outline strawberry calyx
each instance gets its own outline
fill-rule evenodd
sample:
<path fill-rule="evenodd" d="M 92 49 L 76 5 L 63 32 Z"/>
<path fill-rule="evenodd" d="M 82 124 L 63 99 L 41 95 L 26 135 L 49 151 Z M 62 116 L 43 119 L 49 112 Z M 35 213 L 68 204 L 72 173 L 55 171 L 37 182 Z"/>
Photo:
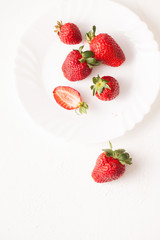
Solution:
<path fill-rule="evenodd" d="M 111 89 L 107 83 L 108 83 L 108 81 L 104 79 L 100 78 L 100 77 L 98 74 L 97 77 L 93 77 L 92 80 L 94 84 L 95 85 L 91 85 L 91 87 L 90 87 L 93 92 L 93 96 L 97 93 L 100 95 L 103 91 L 105 88 Z"/>
<path fill-rule="evenodd" d="M 79 60 L 82 64 L 85 60 L 86 61 L 88 66 L 90 69 L 94 67 L 95 66 L 97 66 L 101 64 L 101 62 L 96 60 L 93 56 L 94 56 L 94 53 L 91 51 L 84 51 L 84 52 L 82 51 L 84 47 L 85 46 L 81 46 L 79 49 L 79 51 L 82 56 L 83 57 Z"/>
<path fill-rule="evenodd" d="M 92 43 L 90 42 L 95 38 L 96 34 L 95 36 L 96 28 L 96 27 L 95 24 L 92 28 L 92 30 L 85 34 L 85 37 L 88 43 Z"/>
<path fill-rule="evenodd" d="M 62 21 L 57 21 L 57 25 L 55 25 L 56 30 L 55 28 L 54 32 L 57 32 L 58 35 L 61 31 L 61 27 L 63 26 Z"/>
<path fill-rule="evenodd" d="M 103 149 L 103 150 L 105 153 L 107 157 L 113 157 L 114 159 L 118 159 L 121 164 L 123 165 L 127 164 L 131 165 L 132 163 L 132 157 L 131 159 L 129 153 L 127 153 L 125 149 L 118 149 L 113 151 L 112 145 L 110 141 L 109 140 L 110 149 Z"/>
<path fill-rule="evenodd" d="M 87 114 L 88 104 L 85 102 L 80 102 L 78 105 L 78 109 L 80 114 Z M 77 113 L 77 112 L 76 111 L 76 113 Z"/>

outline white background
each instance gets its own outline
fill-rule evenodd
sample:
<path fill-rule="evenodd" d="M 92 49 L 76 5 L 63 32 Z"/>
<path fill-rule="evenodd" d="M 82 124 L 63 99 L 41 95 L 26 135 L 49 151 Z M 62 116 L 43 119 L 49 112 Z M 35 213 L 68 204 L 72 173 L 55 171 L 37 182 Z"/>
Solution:
<path fill-rule="evenodd" d="M 11 68 L 13 56 L 20 37 L 30 24 L 46 11 L 54 0 L 0 0 L 0 85 L 0 156 L 0 239 L 5 240 L 45 240 L 61 240 L 66 239 L 91 240 L 142 240 L 159 239 L 160 235 L 159 219 L 160 213 L 160 190 L 159 186 L 160 178 L 159 170 L 160 164 L 160 146 L 159 142 L 160 132 L 160 94 L 157 98 L 150 111 L 141 123 L 137 124 L 135 128 L 121 137 L 111 142 L 116 147 L 124 147 L 131 153 L 133 160 L 133 165 L 127 168 L 125 175 L 120 179 L 111 183 L 99 184 L 94 183 L 90 176 L 93 167 L 97 157 L 101 152 L 102 145 L 87 145 L 72 143 L 58 142 L 49 134 L 40 129 L 29 117 L 25 112 L 17 98 L 13 83 Z M 117 0 L 137 13 L 140 18 L 145 21 L 153 32 L 156 40 L 160 45 L 160 25 L 159 14 L 160 4 L 159 0 Z"/>

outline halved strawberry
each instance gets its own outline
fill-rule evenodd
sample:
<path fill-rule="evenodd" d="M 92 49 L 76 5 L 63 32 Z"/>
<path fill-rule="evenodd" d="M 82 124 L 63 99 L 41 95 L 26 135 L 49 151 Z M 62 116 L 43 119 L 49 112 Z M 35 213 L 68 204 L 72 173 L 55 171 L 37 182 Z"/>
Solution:
<path fill-rule="evenodd" d="M 88 106 L 87 103 L 83 102 L 79 92 L 76 90 L 70 87 L 66 86 L 59 86 L 54 89 L 53 94 L 54 98 L 59 105 L 64 108 L 68 110 L 79 109 L 80 114 L 87 113 Z"/>

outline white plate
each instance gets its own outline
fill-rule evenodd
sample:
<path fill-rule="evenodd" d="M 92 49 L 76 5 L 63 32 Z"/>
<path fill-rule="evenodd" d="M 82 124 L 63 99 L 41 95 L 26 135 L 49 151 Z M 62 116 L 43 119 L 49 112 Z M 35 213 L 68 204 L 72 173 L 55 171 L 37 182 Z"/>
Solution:
<path fill-rule="evenodd" d="M 134 127 L 137 122 L 141 121 L 146 113 L 149 112 L 151 105 L 155 99 L 159 89 L 160 71 L 160 56 L 157 44 L 154 40 L 152 32 L 147 27 L 135 14 L 125 7 L 113 2 L 105 1 L 100 5 L 98 0 L 93 3 L 86 1 L 79 1 L 78 8 L 76 2 L 70 1 L 56 3 L 50 11 L 33 24 L 23 36 L 17 54 L 15 65 L 16 86 L 22 103 L 29 114 L 38 124 L 55 135 L 68 139 L 91 142 L 100 142 L 118 137 Z M 101 32 L 106 32 L 115 38 L 123 50 L 126 56 L 126 62 L 121 66 L 117 68 L 110 67 L 103 65 L 94 68 L 91 75 L 87 79 L 77 82 L 71 82 L 64 78 L 61 69 L 62 64 L 66 56 L 72 49 L 76 49 L 81 45 L 85 43 L 85 50 L 89 47 L 85 40 L 80 45 L 70 46 L 61 43 L 55 32 L 53 32 L 53 28 L 57 20 L 63 20 L 63 22 L 73 22 L 78 25 L 84 37 L 85 32 L 89 31 L 94 23 L 97 27 L 97 34 Z M 74 111 L 67 111 L 57 105 L 52 96 L 53 89 L 59 85 L 67 85 L 76 89 L 81 93 L 82 99 L 88 103 L 89 107 L 88 115 L 83 116 L 77 116 Z M 92 96 L 90 88 L 92 77 L 98 74 L 101 76 L 110 75 L 116 78 L 120 84 L 120 95 L 114 100 L 110 102 L 103 102 Z"/>

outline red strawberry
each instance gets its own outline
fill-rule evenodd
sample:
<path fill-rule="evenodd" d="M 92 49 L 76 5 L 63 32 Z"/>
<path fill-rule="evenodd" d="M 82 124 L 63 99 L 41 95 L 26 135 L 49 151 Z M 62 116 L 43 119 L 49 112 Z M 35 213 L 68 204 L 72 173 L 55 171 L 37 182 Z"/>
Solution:
<path fill-rule="evenodd" d="M 96 36 L 95 35 L 96 28 L 94 25 L 91 32 L 87 33 L 86 34 L 86 40 L 89 42 L 91 51 L 93 51 L 96 59 L 99 61 L 101 61 L 105 64 L 113 67 L 117 67 L 121 65 L 125 60 L 125 56 L 121 48 L 120 47 L 112 37 L 105 33 L 102 33 Z"/>
<path fill-rule="evenodd" d="M 107 182 L 118 179 L 121 175 L 122 176 L 125 171 L 125 164 L 132 164 L 132 160 L 129 155 L 124 149 L 120 149 L 113 151 L 112 149 L 112 145 L 109 141 L 110 145 L 110 149 L 105 149 L 103 150 L 104 152 L 100 154 L 96 162 L 96 164 L 92 173 L 92 177 L 96 183 L 101 183 Z"/>
<path fill-rule="evenodd" d="M 82 36 L 80 31 L 78 27 L 73 23 L 67 23 L 63 25 L 62 22 L 61 20 L 61 22 L 57 21 L 57 25 L 55 25 L 56 30 L 54 31 L 58 33 L 60 39 L 63 43 L 71 45 L 74 44 L 79 44 L 82 40 Z"/>
<path fill-rule="evenodd" d="M 62 107 L 68 110 L 79 109 L 80 114 L 87 113 L 88 106 L 84 101 L 83 103 L 79 92 L 76 90 L 70 87 L 66 86 L 59 86 L 55 88 L 53 92 L 53 95 L 57 103 Z"/>
<path fill-rule="evenodd" d="M 69 53 L 64 62 L 62 66 L 62 70 L 64 75 L 68 80 L 72 81 L 76 81 L 81 80 L 87 77 L 88 77 L 92 70 L 93 66 L 96 66 L 100 64 L 100 62 L 99 62 L 93 58 L 94 54 L 90 51 L 86 51 L 82 52 L 82 50 L 84 46 L 82 46 L 78 49 L 80 50 L 74 50 Z"/>
<path fill-rule="evenodd" d="M 94 85 L 91 86 L 91 88 L 93 91 L 93 96 L 96 95 L 96 97 L 103 101 L 108 101 L 112 100 L 118 96 L 119 94 L 119 85 L 118 81 L 114 78 L 110 76 L 103 76 L 101 79 L 99 75 L 97 77 L 93 77 L 92 80 L 94 84 Z"/>

